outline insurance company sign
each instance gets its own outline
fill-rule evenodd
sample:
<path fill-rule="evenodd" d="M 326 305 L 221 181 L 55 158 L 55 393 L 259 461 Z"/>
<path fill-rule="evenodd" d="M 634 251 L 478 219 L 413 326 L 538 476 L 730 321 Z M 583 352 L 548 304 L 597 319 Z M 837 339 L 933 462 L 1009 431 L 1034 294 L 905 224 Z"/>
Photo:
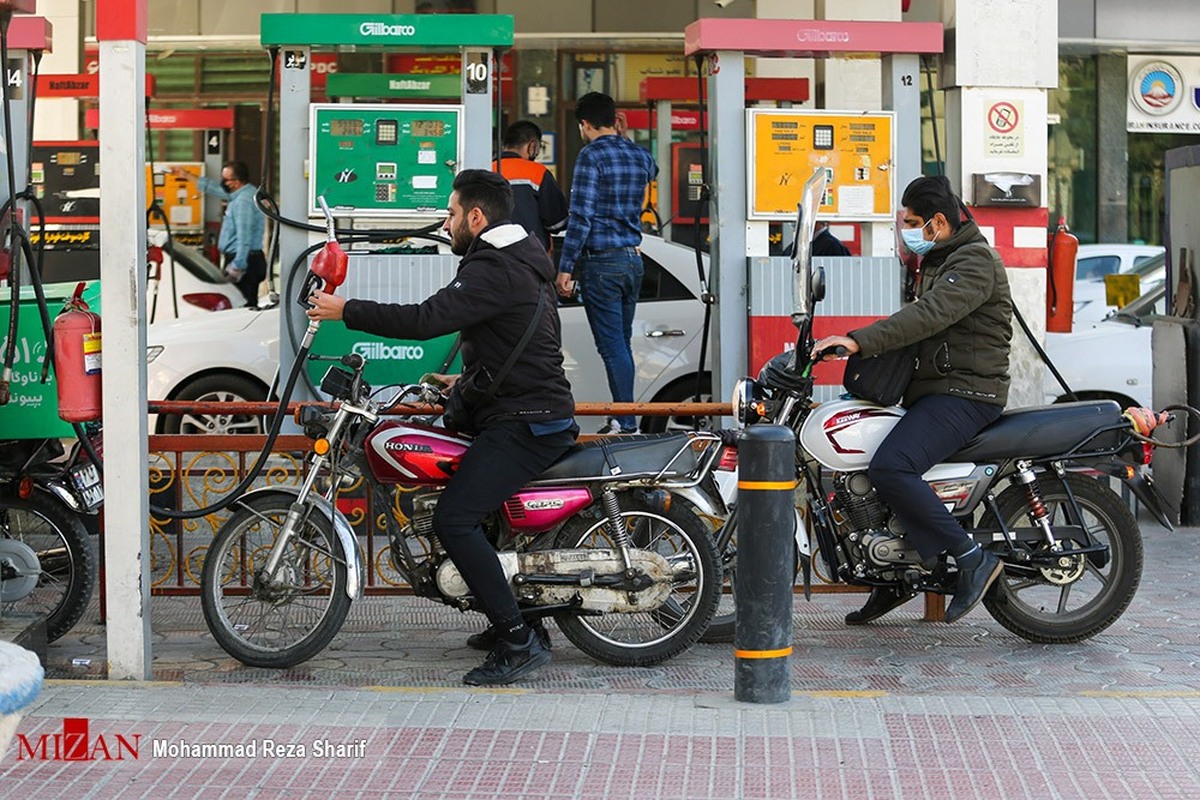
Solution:
<path fill-rule="evenodd" d="M 1127 130 L 1131 132 L 1188 133 L 1200 134 L 1200 57 L 1161 56 L 1146 54 L 1128 54 L 1127 59 L 1128 87 Z"/>

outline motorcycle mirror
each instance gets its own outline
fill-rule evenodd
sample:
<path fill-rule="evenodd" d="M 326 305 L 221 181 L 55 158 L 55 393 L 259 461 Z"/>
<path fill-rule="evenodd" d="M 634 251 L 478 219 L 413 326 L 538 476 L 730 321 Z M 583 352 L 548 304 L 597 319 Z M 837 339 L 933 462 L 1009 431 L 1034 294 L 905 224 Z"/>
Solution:
<path fill-rule="evenodd" d="M 826 285 L 825 272 L 823 267 L 818 267 L 813 270 L 811 281 L 811 287 L 812 299 L 814 303 L 820 302 L 824 299 L 826 292 Z"/>

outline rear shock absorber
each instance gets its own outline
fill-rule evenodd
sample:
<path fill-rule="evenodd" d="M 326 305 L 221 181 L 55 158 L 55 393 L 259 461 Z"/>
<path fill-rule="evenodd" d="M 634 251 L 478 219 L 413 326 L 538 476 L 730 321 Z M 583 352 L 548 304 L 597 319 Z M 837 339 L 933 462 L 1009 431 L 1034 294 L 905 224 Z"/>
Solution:
<path fill-rule="evenodd" d="M 615 544 L 620 548 L 623 564 L 626 570 L 632 569 L 632 561 L 629 551 L 630 541 L 620 509 L 618 499 L 615 492 L 608 487 L 601 493 L 601 503 L 607 523 Z"/>
<path fill-rule="evenodd" d="M 1033 524 L 1040 528 L 1046 541 L 1050 546 L 1052 550 L 1058 550 L 1062 548 L 1053 536 L 1050 523 L 1050 516 L 1044 501 L 1037 477 L 1029 461 L 1022 460 L 1017 462 L 1016 480 L 1025 488 L 1028 507 L 1028 514 Z"/>

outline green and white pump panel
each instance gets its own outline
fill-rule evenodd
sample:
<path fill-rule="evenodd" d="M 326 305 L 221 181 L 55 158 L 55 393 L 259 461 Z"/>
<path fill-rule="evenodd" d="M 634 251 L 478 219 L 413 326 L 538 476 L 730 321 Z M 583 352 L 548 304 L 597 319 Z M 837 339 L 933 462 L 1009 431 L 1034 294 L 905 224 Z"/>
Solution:
<path fill-rule="evenodd" d="M 457 105 L 345 104 L 312 104 L 310 122 L 310 161 L 308 216 L 321 216 L 316 197 L 323 195 L 335 214 L 362 217 L 444 217 L 455 174 L 463 160 L 464 143 L 463 106 Z"/>

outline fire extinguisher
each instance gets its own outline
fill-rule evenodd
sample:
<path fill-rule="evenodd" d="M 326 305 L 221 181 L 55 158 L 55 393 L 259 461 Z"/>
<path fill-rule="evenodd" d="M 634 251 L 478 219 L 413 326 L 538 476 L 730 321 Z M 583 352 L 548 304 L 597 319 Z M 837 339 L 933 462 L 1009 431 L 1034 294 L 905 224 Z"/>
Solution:
<path fill-rule="evenodd" d="M 1073 290 L 1079 241 L 1077 237 L 1070 233 L 1064 217 L 1060 217 L 1056 229 L 1048 235 L 1048 263 L 1046 332 L 1065 333 L 1072 330 L 1073 301 Z"/>
<path fill-rule="evenodd" d="M 61 419 L 68 422 L 84 422 L 100 420 L 102 411 L 101 378 L 101 320 L 99 315 L 91 311 L 81 295 L 86 284 L 81 282 L 54 322 L 52 328 L 55 377 L 57 386 L 58 412 Z"/>

